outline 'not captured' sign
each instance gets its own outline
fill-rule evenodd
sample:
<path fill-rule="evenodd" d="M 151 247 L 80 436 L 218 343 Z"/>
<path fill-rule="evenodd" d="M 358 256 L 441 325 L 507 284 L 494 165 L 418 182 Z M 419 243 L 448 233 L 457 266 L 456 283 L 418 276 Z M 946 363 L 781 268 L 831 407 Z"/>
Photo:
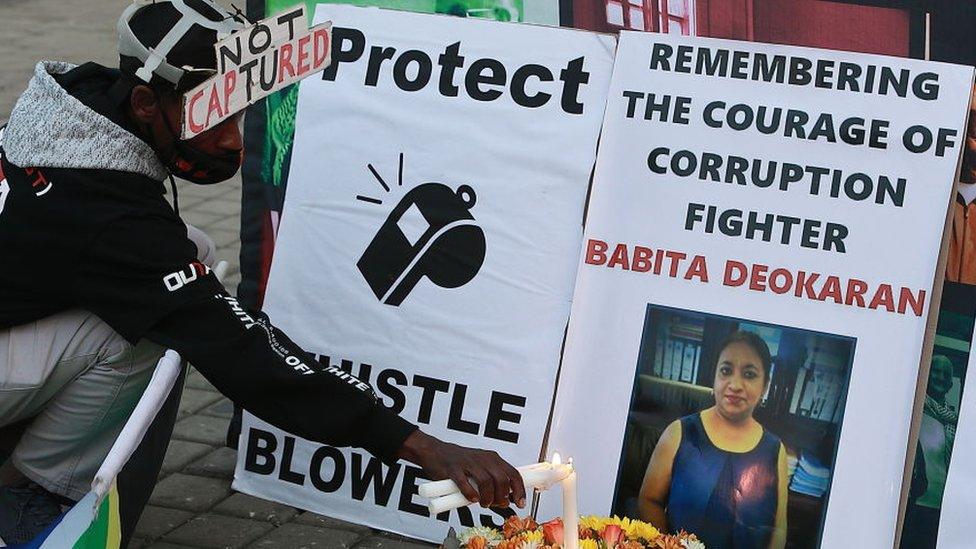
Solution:
<path fill-rule="evenodd" d="M 188 92 L 183 99 L 182 139 L 189 139 L 213 127 L 249 105 L 328 66 L 331 59 L 331 22 L 325 22 L 309 29 L 304 4 L 294 9 L 260 21 L 232 33 L 215 44 L 218 73 Z"/>

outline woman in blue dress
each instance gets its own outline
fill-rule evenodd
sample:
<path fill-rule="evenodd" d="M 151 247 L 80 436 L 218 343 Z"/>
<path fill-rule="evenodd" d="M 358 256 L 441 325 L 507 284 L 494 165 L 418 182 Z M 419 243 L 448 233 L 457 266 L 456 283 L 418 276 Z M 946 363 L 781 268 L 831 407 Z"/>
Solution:
<path fill-rule="evenodd" d="M 657 443 L 647 468 L 639 497 L 639 508 L 642 519 L 670 532 L 684 530 L 693 533 L 710 549 L 781 549 L 786 545 L 788 484 L 785 448 L 777 437 L 764 429 L 752 415 L 769 383 L 771 356 L 767 345 L 758 335 L 739 330 L 724 341 L 718 359 L 713 387 L 715 405 L 698 413 L 678 419 L 669 425 Z"/>

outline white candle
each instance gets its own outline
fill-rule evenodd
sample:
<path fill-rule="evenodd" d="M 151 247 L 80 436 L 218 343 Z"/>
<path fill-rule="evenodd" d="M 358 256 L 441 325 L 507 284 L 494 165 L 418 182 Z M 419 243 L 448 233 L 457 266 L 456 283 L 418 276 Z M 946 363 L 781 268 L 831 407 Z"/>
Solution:
<path fill-rule="evenodd" d="M 559 482 L 568 472 L 553 463 L 543 462 L 540 467 L 536 467 L 525 471 L 519 471 L 522 475 L 524 485 L 528 490 L 537 489 L 541 491 L 547 490 L 553 485 Z"/>
<path fill-rule="evenodd" d="M 424 483 L 418 486 L 418 493 L 422 498 L 431 499 L 456 493 L 460 491 L 458 487 L 454 481 L 450 479 Z M 547 480 L 548 476 L 541 476 L 535 473 L 536 470 L 552 470 L 552 465 L 546 462 L 542 462 L 517 468 L 523 479 L 523 482 L 529 491 L 534 487 L 539 480 Z"/>
<path fill-rule="evenodd" d="M 472 504 L 460 491 L 455 483 L 450 480 L 443 480 L 423 484 L 418 487 L 418 495 L 429 499 L 428 507 L 431 516 Z M 557 483 L 561 482 L 573 472 L 571 464 L 560 464 L 558 454 L 555 454 L 552 463 L 545 462 L 519 467 L 518 470 L 523 479 L 523 483 L 528 490 L 535 489 L 546 490 Z"/>
<path fill-rule="evenodd" d="M 578 549 L 579 541 L 578 516 L 577 485 L 577 474 L 569 463 L 570 473 L 561 481 L 563 501 L 563 514 L 564 538 L 563 549 Z"/>
<path fill-rule="evenodd" d="M 455 492 L 450 494 L 434 498 L 429 501 L 428 506 L 430 516 L 433 517 L 443 512 L 467 506 L 473 504 L 461 492 Z"/>

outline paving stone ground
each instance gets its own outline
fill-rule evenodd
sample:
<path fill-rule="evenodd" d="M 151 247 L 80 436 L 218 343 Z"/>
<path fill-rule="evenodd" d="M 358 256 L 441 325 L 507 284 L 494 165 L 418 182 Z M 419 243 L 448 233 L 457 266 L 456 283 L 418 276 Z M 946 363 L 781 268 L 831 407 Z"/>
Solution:
<path fill-rule="evenodd" d="M 344 548 L 422 549 L 433 546 L 372 530 L 361 525 L 344 522 L 233 492 L 230 487 L 236 454 L 222 445 L 232 406 L 196 371 L 190 372 L 180 409 L 180 417 L 155 491 L 141 519 L 130 547 L 159 549 L 244 547 L 337 549 Z M 92 59 L 107 65 L 116 62 L 114 24 L 129 0 L 86 0 L 77 3 L 60 0 L 0 0 L 0 21 L 4 22 L 0 53 L 4 68 L 0 72 L 0 120 L 5 120 L 32 73 L 34 64 L 40 59 L 56 59 L 81 63 Z M 239 251 L 240 179 L 236 178 L 220 185 L 205 187 L 183 183 L 179 187 L 180 206 L 184 219 L 209 233 L 219 246 L 218 255 L 231 264 L 225 283 L 233 294 L 239 281 Z"/>

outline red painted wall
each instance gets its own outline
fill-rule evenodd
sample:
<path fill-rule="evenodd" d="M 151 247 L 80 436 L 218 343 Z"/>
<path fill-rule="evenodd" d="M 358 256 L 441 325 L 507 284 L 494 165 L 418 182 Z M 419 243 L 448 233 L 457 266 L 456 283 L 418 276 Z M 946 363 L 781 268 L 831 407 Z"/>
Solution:
<path fill-rule="evenodd" d="M 696 13 L 697 35 L 718 38 L 725 38 L 745 40 L 753 40 L 753 0 L 696 0 L 695 5 Z"/>
<path fill-rule="evenodd" d="M 910 48 L 909 36 L 910 16 L 909 10 L 856 5 L 824 0 L 695 0 L 697 35 L 704 36 L 748 40 L 902 56 L 908 56 Z M 574 27 L 611 33 L 614 29 L 606 23 L 605 0 L 573 0 Z"/>
<path fill-rule="evenodd" d="M 751 0 L 753 4 L 754 40 L 765 42 L 826 48 L 867 53 L 873 53 L 907 57 L 909 53 L 909 36 L 910 16 L 908 10 L 854 5 L 820 0 Z"/>
<path fill-rule="evenodd" d="M 573 0 L 573 26 L 576 28 L 602 32 L 612 32 L 612 27 L 606 22 L 605 4 L 605 0 Z"/>

